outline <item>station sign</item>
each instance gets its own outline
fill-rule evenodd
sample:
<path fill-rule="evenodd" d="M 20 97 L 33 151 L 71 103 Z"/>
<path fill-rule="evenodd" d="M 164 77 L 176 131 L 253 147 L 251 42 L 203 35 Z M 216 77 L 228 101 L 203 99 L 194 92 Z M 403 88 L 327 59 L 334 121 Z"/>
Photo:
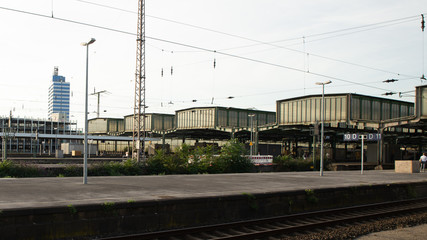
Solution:
<path fill-rule="evenodd" d="M 344 134 L 344 141 L 359 141 L 362 137 L 367 141 L 377 141 L 381 140 L 381 134 L 377 133 L 360 134 L 358 133 L 347 133 L 349 134 Z"/>

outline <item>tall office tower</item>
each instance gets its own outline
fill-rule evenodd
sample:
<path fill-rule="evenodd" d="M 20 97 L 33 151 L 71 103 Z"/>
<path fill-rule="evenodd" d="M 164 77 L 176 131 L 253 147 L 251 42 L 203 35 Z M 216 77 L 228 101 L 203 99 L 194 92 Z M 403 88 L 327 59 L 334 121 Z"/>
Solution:
<path fill-rule="evenodd" d="M 65 81 L 65 77 L 58 75 L 58 67 L 54 67 L 54 70 L 52 79 L 52 83 L 49 89 L 49 119 L 56 121 L 69 121 L 70 103 L 70 83 Z"/>

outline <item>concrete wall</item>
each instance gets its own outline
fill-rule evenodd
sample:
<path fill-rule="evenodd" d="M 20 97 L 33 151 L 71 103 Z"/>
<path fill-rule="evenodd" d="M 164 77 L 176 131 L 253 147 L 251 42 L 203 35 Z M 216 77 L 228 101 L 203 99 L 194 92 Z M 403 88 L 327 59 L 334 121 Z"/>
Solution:
<path fill-rule="evenodd" d="M 156 201 L 145 201 L 137 202 L 131 201 L 119 203 L 105 203 L 101 204 L 68 206 L 48 208 L 32 208 L 0 211 L 0 239 L 70 239 L 79 237 L 79 239 L 92 238 L 98 236 L 117 235 L 127 233 L 143 232 L 235 221 L 244 219 L 259 218 L 354 205 L 413 198 L 427 196 L 427 185 L 423 183 L 414 183 L 412 184 L 398 184 L 357 186 L 346 188 L 321 189 L 287 192 L 276 192 L 260 194 L 253 194 L 244 193 L 232 196 L 222 196 L 186 199 L 164 199 Z"/>

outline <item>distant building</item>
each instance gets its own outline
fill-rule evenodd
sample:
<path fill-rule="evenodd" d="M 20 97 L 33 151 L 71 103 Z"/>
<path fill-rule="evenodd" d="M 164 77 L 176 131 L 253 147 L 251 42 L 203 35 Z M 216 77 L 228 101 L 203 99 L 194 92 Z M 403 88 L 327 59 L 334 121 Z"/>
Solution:
<path fill-rule="evenodd" d="M 54 67 L 54 71 L 52 79 L 52 83 L 49 89 L 49 104 L 48 108 L 49 114 L 49 119 L 52 119 L 55 113 L 58 113 L 65 116 L 65 121 L 69 121 L 70 103 L 70 83 L 65 81 L 65 77 L 58 75 L 58 67 Z"/>

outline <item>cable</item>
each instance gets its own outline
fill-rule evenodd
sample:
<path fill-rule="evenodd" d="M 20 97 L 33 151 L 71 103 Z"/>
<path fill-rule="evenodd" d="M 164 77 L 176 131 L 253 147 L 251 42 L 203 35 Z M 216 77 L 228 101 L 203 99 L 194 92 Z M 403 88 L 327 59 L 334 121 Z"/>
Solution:
<path fill-rule="evenodd" d="M 331 61 L 338 62 L 363 68 L 397 75 L 411 77 L 415 77 L 410 75 L 398 73 L 367 66 L 364 65 L 341 60 L 316 54 L 309 53 L 273 44 L 276 43 L 297 40 L 302 38 L 300 37 L 291 38 L 269 42 L 265 42 L 241 36 L 211 29 L 190 24 L 177 21 L 154 16 L 146 15 L 146 16 L 164 21 L 171 22 L 177 24 L 191 27 L 211 32 L 255 42 L 258 44 L 255 44 L 232 48 L 225 49 L 221 49 L 221 51 L 233 50 L 234 49 L 250 47 L 261 45 L 268 45 L 272 46 L 276 48 L 280 48 L 300 53 L 306 54 Z M 407 22 L 417 20 L 419 16 L 416 15 L 407 17 L 369 24 L 361 26 L 353 27 L 331 31 L 323 33 L 308 35 L 303 38 L 311 38 L 343 32 L 359 29 L 371 27 L 379 25 L 384 25 L 376 27 L 349 33 L 337 35 L 309 41 L 305 43 L 323 40 L 332 38 L 356 33 L 390 26 Z M 130 13 L 137 14 L 136 12 L 119 8 L 93 2 L 81 0 L 74 0 L 76 1 L 84 3 L 102 7 L 121 11 Z"/>
<path fill-rule="evenodd" d="M 279 48 L 299 53 L 309 56 L 312 56 L 328 60 L 355 66 L 368 69 L 386 73 L 388 73 L 400 76 L 404 76 L 408 77 L 415 78 L 415 76 L 404 74 L 399 73 L 381 69 L 364 65 L 356 63 L 354 63 L 346 61 L 324 56 L 318 54 L 310 53 L 303 51 L 295 49 L 289 48 L 285 46 L 276 45 L 272 44 L 265 44 L 273 46 L 273 48 L 271 48 L 259 51 L 258 52 L 266 51 L 271 50 L 278 48 Z M 305 43 L 309 42 L 320 41 L 318 40 L 328 39 L 337 36 L 331 36 L 333 37 L 328 37 L 320 39 L 310 41 L 306 41 L 303 39 Z M 338 35 L 340 36 L 347 35 L 353 33 L 348 33 L 346 34 Z M 252 45 L 248 45 L 251 46 L 256 46 L 260 44 L 254 44 Z M 366 30 L 361 30 L 357 32 L 366 31 L 368 30 Z M 395 23 L 391 25 L 399 24 L 401 23 Z M 375 29 L 377 28 L 373 28 L 371 29 L 367 29 L 370 30 Z M 413 21 L 415 20 L 411 20 L 409 21 Z M 231 49 L 227 49 L 225 50 L 229 50 Z M 221 50 L 224 51 L 224 49 Z M 298 45 L 300 44 L 299 42 Z"/>
<path fill-rule="evenodd" d="M 404 23 L 404 22 L 400 22 L 406 20 L 405 22 L 406 22 L 414 20 L 420 16 L 416 15 L 413 15 L 415 16 L 403 17 L 405 18 L 394 19 L 386 21 L 369 24 L 360 26 L 347 28 L 345 29 L 341 29 L 323 33 L 308 35 L 304 37 L 307 38 L 311 38 L 326 35 L 342 32 L 349 31 L 357 29 L 366 28 L 378 25 L 383 25 L 385 26 L 374 27 L 376 28 L 370 28 L 364 31 L 375 29 L 382 27 L 385 27 L 397 24 Z M 285 41 L 289 41 L 286 38 L 285 40 L 281 40 L 272 42 L 272 43 L 276 43 Z M 385 24 L 390 23 L 394 23 L 392 22 L 399 22 L 394 24 L 384 25 Z M 358 31 L 356 32 L 360 32 L 362 31 Z"/>
<path fill-rule="evenodd" d="M 307 73 L 312 75 L 344 82 L 351 83 L 362 86 L 366 87 L 380 90 L 385 91 L 390 91 L 386 89 L 370 86 L 363 84 L 343 79 L 326 75 L 324 74 L 312 72 L 307 72 L 303 70 L 283 65 L 277 64 L 255 59 L 245 57 L 227 53 L 196 46 L 177 42 L 158 38 L 146 36 L 146 39 L 150 39 L 184 47 L 189 48 L 200 50 L 207 52 L 215 53 L 226 56 L 235 58 L 249 61 L 262 64 L 281 68 L 295 71 L 303 73 Z M 0 7 L 0 9 L 17 12 L 25 14 L 58 20 L 62 21 L 95 28 L 116 32 L 128 35 L 136 36 L 136 34 L 120 30 L 100 26 L 81 22 L 67 19 L 54 17 L 41 14 L 35 13 L 3 7 Z"/>

